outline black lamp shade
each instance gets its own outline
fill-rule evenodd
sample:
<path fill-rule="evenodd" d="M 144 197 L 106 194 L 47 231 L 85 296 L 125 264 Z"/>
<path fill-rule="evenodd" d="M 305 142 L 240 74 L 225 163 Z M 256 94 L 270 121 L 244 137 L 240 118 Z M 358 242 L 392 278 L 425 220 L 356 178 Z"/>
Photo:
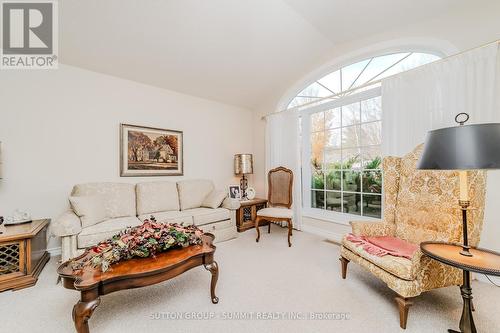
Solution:
<path fill-rule="evenodd" d="M 465 125 L 445 128 L 429 131 L 426 138 L 423 152 L 417 167 L 419 169 L 458 170 L 487 169 L 500 169 L 500 123 L 489 123 L 485 124 Z"/>

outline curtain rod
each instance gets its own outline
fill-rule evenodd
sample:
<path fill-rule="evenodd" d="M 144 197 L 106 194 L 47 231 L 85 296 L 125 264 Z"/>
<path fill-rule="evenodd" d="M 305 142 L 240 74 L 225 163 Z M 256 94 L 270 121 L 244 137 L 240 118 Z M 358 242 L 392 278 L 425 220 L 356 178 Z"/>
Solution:
<path fill-rule="evenodd" d="M 366 83 L 357 87 L 353 88 L 334 94 L 319 98 L 317 100 L 308 102 L 291 108 L 279 110 L 279 111 L 267 113 L 261 117 L 261 120 L 265 120 L 268 116 L 280 113 L 294 110 L 298 110 L 309 105 L 315 104 L 328 99 L 332 99 L 344 94 L 358 90 L 369 86 L 378 84 L 382 82 L 383 80 L 394 77 L 402 73 L 406 73 L 414 70 L 419 69 L 425 66 L 439 62 L 443 62 L 462 54 L 494 44 L 500 44 L 500 39 L 495 41 L 487 43 L 483 45 L 462 51 L 458 53 L 448 56 L 436 61 L 429 63 L 410 69 L 406 71 L 391 75 L 382 79 L 377 80 Z"/>

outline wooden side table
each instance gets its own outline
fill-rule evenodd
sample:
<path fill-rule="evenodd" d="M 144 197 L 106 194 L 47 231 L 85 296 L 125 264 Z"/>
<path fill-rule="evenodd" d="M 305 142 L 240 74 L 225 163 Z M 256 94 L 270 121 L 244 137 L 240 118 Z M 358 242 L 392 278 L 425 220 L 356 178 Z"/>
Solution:
<path fill-rule="evenodd" d="M 476 333 L 477 331 L 474 322 L 472 312 L 472 291 L 470 281 L 470 272 L 485 274 L 496 276 L 500 276 L 500 253 L 484 249 L 476 248 L 471 248 L 470 252 L 473 256 L 465 256 L 460 254 L 463 248 L 461 244 L 455 244 L 439 242 L 424 242 L 420 244 L 423 253 L 431 258 L 440 262 L 463 270 L 463 284 L 460 289 L 463 300 L 463 310 L 459 327 L 460 331 L 449 329 L 448 332 L 453 333 Z"/>
<path fill-rule="evenodd" d="M 47 229 L 50 219 L 42 219 L 23 224 L 6 226 L 1 227 L 2 234 L 0 234 L 0 292 L 10 289 L 16 290 L 32 286 L 36 284 L 38 277 L 44 266 L 50 258 L 50 256 L 46 249 L 47 247 Z"/>
<path fill-rule="evenodd" d="M 267 200 L 265 199 L 256 198 L 251 200 L 241 201 L 241 207 L 237 210 L 236 214 L 237 224 L 237 231 L 242 232 L 255 227 L 254 226 L 257 211 L 261 209 L 266 208 L 267 204 Z"/>

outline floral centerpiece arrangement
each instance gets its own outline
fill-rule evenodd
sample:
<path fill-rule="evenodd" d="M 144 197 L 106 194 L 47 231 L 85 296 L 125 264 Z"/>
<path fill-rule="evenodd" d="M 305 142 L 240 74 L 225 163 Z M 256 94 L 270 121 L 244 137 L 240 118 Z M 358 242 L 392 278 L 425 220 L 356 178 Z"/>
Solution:
<path fill-rule="evenodd" d="M 150 219 L 146 219 L 141 226 L 130 227 L 93 247 L 87 249 L 85 255 L 82 260 L 74 262 L 73 269 L 78 270 L 90 265 L 95 268 L 99 266 L 102 272 L 106 272 L 109 268 L 111 264 L 136 257 L 154 257 L 156 253 L 163 252 L 173 248 L 202 244 L 202 239 L 203 231 L 193 225 L 185 226 L 173 223 L 158 223 L 152 215 Z"/>

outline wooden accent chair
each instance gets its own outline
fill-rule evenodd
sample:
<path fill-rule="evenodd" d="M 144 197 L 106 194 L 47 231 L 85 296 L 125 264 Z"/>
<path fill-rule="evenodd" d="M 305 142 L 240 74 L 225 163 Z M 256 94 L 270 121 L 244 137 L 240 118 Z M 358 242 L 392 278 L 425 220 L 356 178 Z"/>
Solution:
<path fill-rule="evenodd" d="M 293 172 L 285 167 L 277 167 L 277 168 L 270 170 L 268 174 L 268 208 L 261 209 L 257 212 L 257 216 L 255 220 L 255 227 L 257 231 L 257 235 L 256 242 L 259 242 L 260 236 L 259 223 L 262 221 L 266 221 L 270 222 L 268 226 L 268 233 L 270 233 L 271 227 L 271 222 L 286 222 L 288 226 L 288 245 L 291 247 L 290 237 L 292 236 L 292 232 L 293 224 L 292 225 L 293 211 L 291 210 L 292 202 Z"/>
<path fill-rule="evenodd" d="M 351 222 L 352 233 L 359 236 L 377 236 L 390 235 L 417 244 L 426 241 L 462 242 L 461 212 L 458 206 L 459 190 L 458 172 L 454 171 L 441 171 L 417 170 L 416 165 L 422 151 L 423 145 L 419 145 L 409 154 L 401 158 L 387 157 L 383 159 L 384 214 L 382 222 Z M 341 257 L 342 279 L 346 278 L 347 265 L 351 260 L 386 283 L 388 287 L 397 293 L 396 300 L 399 310 L 401 328 L 406 328 L 409 307 L 412 305 L 411 299 L 426 291 L 447 286 L 458 286 L 462 284 L 462 272 L 458 269 L 440 263 L 424 255 L 419 249 L 411 260 L 388 255 L 380 257 L 368 253 L 362 248 L 344 238 L 341 245 Z M 468 172 L 469 182 L 469 190 L 472 210 L 468 221 L 469 243 L 473 247 L 478 245 L 483 221 L 486 176 L 483 171 Z"/>

